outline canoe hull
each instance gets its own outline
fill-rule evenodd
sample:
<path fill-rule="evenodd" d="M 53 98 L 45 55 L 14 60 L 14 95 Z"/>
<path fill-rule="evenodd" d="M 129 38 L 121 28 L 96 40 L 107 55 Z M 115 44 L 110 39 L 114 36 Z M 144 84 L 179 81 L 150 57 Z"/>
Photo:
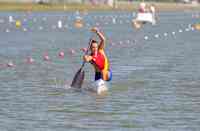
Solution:
<path fill-rule="evenodd" d="M 108 86 L 107 82 L 101 79 L 99 80 L 98 80 L 92 83 L 90 87 L 88 88 L 94 92 L 98 93 L 96 94 L 101 94 L 107 92 L 108 90 Z"/>

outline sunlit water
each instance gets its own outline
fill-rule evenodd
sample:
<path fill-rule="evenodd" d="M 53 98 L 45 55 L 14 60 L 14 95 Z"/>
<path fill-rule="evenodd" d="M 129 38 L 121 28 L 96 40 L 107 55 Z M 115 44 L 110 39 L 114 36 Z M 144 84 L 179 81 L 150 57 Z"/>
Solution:
<path fill-rule="evenodd" d="M 154 26 L 148 24 L 138 31 L 133 29 L 130 22 L 135 14 L 128 12 L 96 12 L 85 14 L 56 12 L 40 13 L 19 13 L 6 12 L 0 13 L 0 74 L 0 131 L 28 131 L 32 130 L 51 131 L 62 131 L 69 130 L 74 131 L 91 130 L 134 131 L 132 130 L 158 131 L 187 131 L 191 130 L 196 131 L 200 130 L 200 47 L 199 43 L 200 39 L 200 32 L 193 30 L 190 25 L 199 22 L 197 18 L 192 17 L 196 12 L 180 12 L 160 13 L 157 24 Z M 109 84 L 109 92 L 105 95 L 99 95 L 85 90 L 79 91 L 68 88 L 74 75 L 80 67 L 82 62 L 81 58 L 83 54 L 79 48 L 87 47 L 89 39 L 92 35 L 89 31 L 90 27 L 95 26 L 101 27 L 107 38 L 107 42 L 106 51 L 110 61 L 113 73 L 113 80 Z M 84 69 L 86 73 L 85 83 L 83 88 L 93 81 L 93 70 L 91 65 L 87 64 Z M 84 28 L 78 29 L 73 26 L 73 22 L 79 14 L 83 17 L 85 24 Z M 17 29 L 14 23 L 8 23 L 8 17 L 10 14 L 16 20 L 22 20 L 22 28 Z M 32 64 L 27 64 L 26 59 L 29 55 L 36 61 Z M 58 51 L 64 51 L 65 55 L 64 60 L 58 57 Z M 51 61 L 43 61 L 43 54 L 48 53 Z M 57 21 L 62 19 L 63 25 L 62 29 L 57 28 Z M 11 60 L 16 66 L 10 68 L 5 65 Z M 76 53 L 70 55 L 70 49 L 74 49 Z"/>

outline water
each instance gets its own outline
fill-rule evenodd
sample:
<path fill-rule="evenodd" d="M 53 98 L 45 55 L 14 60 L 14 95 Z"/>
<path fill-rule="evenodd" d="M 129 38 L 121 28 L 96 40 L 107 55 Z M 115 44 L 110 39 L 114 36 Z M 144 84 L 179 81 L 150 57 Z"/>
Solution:
<path fill-rule="evenodd" d="M 37 130 L 60 131 L 69 130 L 73 131 L 86 130 L 101 130 L 126 131 L 130 130 L 143 131 L 191 131 L 198 131 L 200 128 L 200 70 L 199 72 L 200 63 L 199 40 L 200 42 L 199 32 L 191 29 L 190 24 L 198 22 L 198 18 L 191 17 L 195 12 L 186 11 L 184 12 L 164 12 L 159 14 L 159 20 L 156 26 L 145 25 L 143 29 L 137 31 L 133 29 L 130 22 L 133 15 L 131 12 L 93 12 L 88 14 L 80 14 L 73 12 L 66 13 L 60 12 L 35 13 L 15 12 L 0 12 L 0 19 L 6 21 L 0 24 L 0 65 L 0 131 L 9 131 L 13 130 L 18 131 Z M 100 26 L 108 38 L 106 51 L 110 59 L 113 72 L 113 77 L 108 94 L 100 96 L 87 91 L 76 91 L 68 88 L 75 73 L 81 65 L 81 57 L 83 54 L 79 49 L 87 46 L 88 41 L 91 36 L 89 28 L 96 25 Z M 86 75 L 84 87 L 93 80 L 93 69 L 88 63 L 85 67 Z M 80 15 L 82 16 L 86 24 L 83 29 L 78 29 L 73 26 L 74 19 Z M 22 28 L 16 29 L 15 24 L 8 22 L 8 15 L 12 15 L 14 19 L 22 20 Z M 31 56 L 36 61 L 32 64 L 27 64 L 26 61 L 27 56 Z M 63 21 L 63 28 L 59 30 L 56 26 L 58 19 Z M 58 57 L 58 51 L 64 51 L 65 55 L 64 60 Z M 51 61 L 43 61 L 43 54 L 48 53 Z M 16 66 L 9 68 L 4 65 L 11 60 Z M 76 53 L 70 55 L 70 49 L 74 49 Z"/>

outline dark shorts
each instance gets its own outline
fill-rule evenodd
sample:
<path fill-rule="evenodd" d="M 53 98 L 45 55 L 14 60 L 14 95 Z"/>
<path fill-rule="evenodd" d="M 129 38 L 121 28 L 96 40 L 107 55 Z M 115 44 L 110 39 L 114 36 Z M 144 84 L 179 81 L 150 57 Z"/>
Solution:
<path fill-rule="evenodd" d="M 95 72 L 95 81 L 100 80 L 98 79 L 102 79 L 102 77 L 101 72 Z M 111 81 L 112 79 L 112 72 L 113 71 L 109 70 L 109 79 L 106 81 Z"/>

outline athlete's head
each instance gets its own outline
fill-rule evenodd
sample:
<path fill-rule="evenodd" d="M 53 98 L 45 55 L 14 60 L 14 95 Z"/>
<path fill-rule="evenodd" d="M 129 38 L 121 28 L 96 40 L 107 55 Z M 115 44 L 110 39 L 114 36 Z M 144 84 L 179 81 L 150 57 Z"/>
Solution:
<path fill-rule="evenodd" d="M 96 40 L 92 40 L 91 43 L 90 49 L 92 53 L 94 53 L 98 51 L 98 42 Z"/>

